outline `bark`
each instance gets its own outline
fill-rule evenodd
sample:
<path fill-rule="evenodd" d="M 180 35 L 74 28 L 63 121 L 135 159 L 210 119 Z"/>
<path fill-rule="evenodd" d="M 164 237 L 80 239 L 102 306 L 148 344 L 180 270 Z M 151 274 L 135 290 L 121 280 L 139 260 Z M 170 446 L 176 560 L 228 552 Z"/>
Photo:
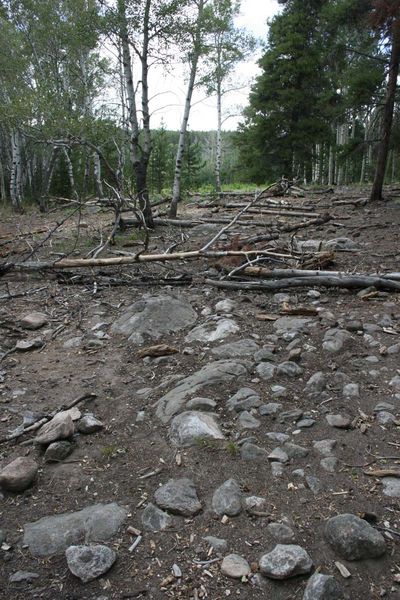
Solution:
<path fill-rule="evenodd" d="M 196 78 L 198 63 L 201 51 L 202 23 L 204 4 L 204 0 L 199 0 L 198 10 L 194 43 L 192 52 L 193 52 L 190 68 L 190 72 L 183 117 L 180 130 L 177 153 L 176 157 L 172 197 L 169 214 L 170 218 L 176 218 L 177 214 L 177 207 L 181 197 L 181 186 L 182 164 L 185 147 L 186 135 L 191 106 L 191 102 Z"/>
<path fill-rule="evenodd" d="M 132 165 L 135 173 L 136 187 L 140 206 L 147 226 L 152 228 L 154 226 L 147 186 L 147 171 L 151 148 L 150 139 L 150 119 L 148 103 L 148 67 L 149 21 L 151 0 L 146 0 L 145 8 L 143 44 L 141 56 L 142 84 L 143 135 L 144 139 L 143 148 L 141 147 L 139 137 L 140 133 L 136 101 L 136 94 L 133 82 L 132 63 L 126 16 L 125 0 L 118 0 L 118 6 L 120 21 L 120 34 L 122 49 L 123 68 L 125 81 L 128 110 L 127 118 L 130 130 L 130 149 Z"/>
<path fill-rule="evenodd" d="M 383 116 L 381 130 L 381 140 L 379 146 L 374 180 L 370 197 L 370 201 L 382 200 L 382 192 L 386 168 L 393 117 L 395 99 L 399 70 L 400 48 L 400 26 L 396 19 L 392 27 L 392 43 L 386 97 L 383 112 Z"/>
<path fill-rule="evenodd" d="M 5 203 L 7 197 L 6 193 L 5 178 L 3 164 L 2 160 L 0 160 L 0 200 Z"/>
<path fill-rule="evenodd" d="M 313 287 L 317 286 L 330 287 L 335 287 L 351 289 L 353 288 L 358 289 L 373 286 L 377 289 L 388 290 L 400 292 L 400 282 L 380 277 L 369 276 L 365 275 L 361 276 L 344 275 L 342 276 L 313 276 L 288 278 L 276 280 L 255 282 L 244 281 L 240 282 L 232 281 L 221 281 L 206 279 L 204 283 L 221 288 L 255 290 L 263 290 L 268 291 L 298 287 Z"/>
<path fill-rule="evenodd" d="M 21 138 L 19 130 L 13 130 L 11 133 L 11 143 L 12 159 L 10 179 L 10 195 L 13 208 L 18 212 L 22 212 L 22 167 L 21 144 Z"/>
<path fill-rule="evenodd" d="M 94 174 L 96 193 L 99 198 L 103 198 L 104 195 L 102 182 L 101 175 L 101 165 L 99 153 L 95 152 L 93 154 Z"/>
<path fill-rule="evenodd" d="M 217 122 L 216 145 L 215 170 L 215 184 L 216 192 L 219 193 L 221 192 L 221 165 L 222 143 L 222 96 L 221 81 L 218 77 L 217 86 Z"/>
<path fill-rule="evenodd" d="M 72 196 L 73 196 L 75 200 L 79 200 L 79 196 L 77 191 L 76 188 L 74 174 L 73 166 L 68 149 L 64 147 L 63 148 L 63 153 L 65 158 L 67 169 L 68 176 L 70 184 Z"/>

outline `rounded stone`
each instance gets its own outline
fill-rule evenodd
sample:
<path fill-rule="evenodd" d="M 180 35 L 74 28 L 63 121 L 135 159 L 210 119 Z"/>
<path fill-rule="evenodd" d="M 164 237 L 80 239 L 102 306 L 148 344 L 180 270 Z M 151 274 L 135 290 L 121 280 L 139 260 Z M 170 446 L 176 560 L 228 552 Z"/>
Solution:
<path fill-rule="evenodd" d="M 109 547 L 99 544 L 87 545 L 71 546 L 67 548 L 65 552 L 68 566 L 73 575 L 79 578 L 82 582 L 86 583 L 95 579 L 106 573 L 113 565 L 117 557 L 116 553 Z"/>
<path fill-rule="evenodd" d="M 238 484 L 233 478 L 224 482 L 214 493 L 212 500 L 212 509 L 219 515 L 236 516 L 242 511 L 242 496 L 240 488 Z"/>
<path fill-rule="evenodd" d="M 302 600 L 343 600 L 343 594 L 340 586 L 333 576 L 324 575 L 320 573 L 315 573 L 309 580 Z"/>
<path fill-rule="evenodd" d="M 5 490 L 12 492 L 21 492 L 27 489 L 33 482 L 37 476 L 38 466 L 34 460 L 28 457 L 19 457 L 10 463 L 0 471 L 0 486 Z"/>
<path fill-rule="evenodd" d="M 380 557 L 385 553 L 386 549 L 385 541 L 382 535 L 368 523 L 364 520 L 352 514 L 343 514 L 329 519 L 326 524 L 325 533 L 327 540 L 334 550 L 347 560 L 357 560 Z"/>
<path fill-rule="evenodd" d="M 245 559 L 239 555 L 235 554 L 230 554 L 223 559 L 221 566 L 221 570 L 222 574 L 235 579 L 240 579 L 248 575 L 251 571 L 249 563 Z"/>
<path fill-rule="evenodd" d="M 196 514 L 200 511 L 202 507 L 197 495 L 197 492 L 194 483 L 189 479 L 183 478 L 181 479 L 172 479 L 157 489 L 154 496 L 157 504 L 160 508 L 167 510 L 174 514 L 186 516 L 191 516 Z"/>

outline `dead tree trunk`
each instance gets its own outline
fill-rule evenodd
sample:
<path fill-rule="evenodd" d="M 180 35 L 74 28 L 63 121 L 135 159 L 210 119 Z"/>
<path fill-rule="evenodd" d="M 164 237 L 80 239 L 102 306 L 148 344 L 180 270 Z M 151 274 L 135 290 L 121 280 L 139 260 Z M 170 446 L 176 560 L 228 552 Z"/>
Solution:
<path fill-rule="evenodd" d="M 22 212 L 22 163 L 21 140 L 20 133 L 17 129 L 11 132 L 11 145 L 12 159 L 10 179 L 10 194 L 12 205 L 15 211 Z"/>

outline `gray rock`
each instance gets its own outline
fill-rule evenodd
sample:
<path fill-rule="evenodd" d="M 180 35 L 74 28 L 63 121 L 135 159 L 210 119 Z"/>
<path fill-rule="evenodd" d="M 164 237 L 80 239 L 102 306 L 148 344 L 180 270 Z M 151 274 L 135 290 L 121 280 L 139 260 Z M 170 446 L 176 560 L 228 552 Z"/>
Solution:
<path fill-rule="evenodd" d="M 81 344 L 83 340 L 83 336 L 78 336 L 70 338 L 63 343 L 63 348 L 68 349 L 78 348 Z"/>
<path fill-rule="evenodd" d="M 282 448 L 291 460 L 292 459 L 304 458 L 308 456 L 309 452 L 309 450 L 299 445 L 294 444 L 289 442 L 285 442 L 282 447 Z"/>
<path fill-rule="evenodd" d="M 347 347 L 352 339 L 351 335 L 348 331 L 334 328 L 335 329 L 330 329 L 325 333 L 322 346 L 325 351 L 336 354 L 340 352 Z"/>
<path fill-rule="evenodd" d="M 70 442 L 66 441 L 59 441 L 52 443 L 48 446 L 44 455 L 44 460 L 49 463 L 54 462 L 58 462 L 63 460 L 69 456 L 72 452 L 74 447 Z"/>
<path fill-rule="evenodd" d="M 306 388 L 311 391 L 317 393 L 321 392 L 325 389 L 326 385 L 326 378 L 323 372 L 319 370 L 319 372 L 314 373 L 308 380 L 306 384 Z"/>
<path fill-rule="evenodd" d="M 267 416 L 276 415 L 282 408 L 282 404 L 278 403 L 267 403 L 269 404 L 264 404 L 259 407 L 259 412 L 261 416 Z"/>
<path fill-rule="evenodd" d="M 285 397 L 287 393 L 287 388 L 283 386 L 279 385 L 272 385 L 271 387 L 271 391 L 272 395 L 276 398 Z"/>
<path fill-rule="evenodd" d="M 39 329 L 48 323 L 48 318 L 44 313 L 38 312 L 33 312 L 23 316 L 20 320 L 19 324 L 22 328 L 30 330 L 35 330 Z"/>
<path fill-rule="evenodd" d="M 116 553 L 110 548 L 104 545 L 97 544 L 87 545 L 71 546 L 67 548 L 65 552 L 68 566 L 73 575 L 79 578 L 82 582 L 86 583 L 95 579 L 108 572 L 114 563 L 117 557 Z"/>
<path fill-rule="evenodd" d="M 184 408 L 187 399 L 194 396 L 204 389 L 209 388 L 215 393 L 219 386 L 225 384 L 239 381 L 247 375 L 247 370 L 243 364 L 233 361 L 216 361 L 206 365 L 198 371 L 180 381 L 178 385 L 159 400 L 156 413 L 159 418 L 165 423 Z"/>
<path fill-rule="evenodd" d="M 279 375 L 286 376 L 292 378 L 298 377 L 302 375 L 304 371 L 302 367 L 299 366 L 296 362 L 290 361 L 285 361 L 277 366 L 277 374 Z"/>
<path fill-rule="evenodd" d="M 266 508 L 266 499 L 262 497 L 254 496 L 250 496 L 245 498 L 244 503 L 244 507 L 248 513 L 253 514 L 257 514 L 257 512 L 264 512 L 265 514 Z"/>
<path fill-rule="evenodd" d="M 250 339 L 241 340 L 222 345 L 212 349 L 211 353 L 217 356 L 221 359 L 231 359 L 237 357 L 246 357 L 251 358 L 259 350 L 259 346 L 254 340 Z"/>
<path fill-rule="evenodd" d="M 146 296 L 141 300 L 130 306 L 127 310 L 112 326 L 110 331 L 128 336 L 130 341 L 136 344 L 140 344 L 144 343 L 146 337 L 155 340 L 161 339 L 166 334 L 173 332 L 175 333 L 185 328 L 194 324 L 197 319 L 197 314 L 190 305 L 188 301 L 184 299 L 180 300 L 171 296 L 161 294 L 156 296 Z"/>
<path fill-rule="evenodd" d="M 275 359 L 274 353 L 275 349 L 274 347 L 270 347 L 266 346 L 254 353 L 254 359 L 256 362 L 269 361 L 274 361 Z"/>
<path fill-rule="evenodd" d="M 110 504 L 95 504 L 77 512 L 60 514 L 43 518 L 35 522 L 24 524 L 24 530 L 23 545 L 28 546 L 32 555 L 36 557 L 45 557 L 62 553 L 69 546 L 82 540 L 86 542 L 110 539 L 115 535 L 127 516 L 127 511 L 114 502 Z"/>
<path fill-rule="evenodd" d="M 237 516 L 242 511 L 242 495 L 239 484 L 233 479 L 230 479 L 226 481 L 214 492 L 212 500 L 212 508 L 218 515 Z"/>
<path fill-rule="evenodd" d="M 240 328 L 233 319 L 223 318 L 216 321 L 210 320 L 204 324 L 198 326 L 191 330 L 184 340 L 189 343 L 195 341 L 209 343 L 223 339 L 230 335 L 238 332 Z"/>
<path fill-rule="evenodd" d="M 300 429 L 306 428 L 310 428 L 311 427 L 316 423 L 315 419 L 309 418 L 304 418 L 296 423 L 296 427 Z"/>
<path fill-rule="evenodd" d="M 309 488 L 314 494 L 315 495 L 319 494 L 322 490 L 323 486 L 320 480 L 316 477 L 311 475 L 307 475 L 305 479 L 307 484 Z"/>
<path fill-rule="evenodd" d="M 339 462 L 337 458 L 333 456 L 329 456 L 324 458 L 320 461 L 320 463 L 321 467 L 326 471 L 330 473 L 334 473 L 336 470 Z"/>
<path fill-rule="evenodd" d="M 273 378 L 274 376 L 276 371 L 276 367 L 273 363 L 269 362 L 261 362 L 256 368 L 257 374 L 264 380 L 269 380 Z"/>
<path fill-rule="evenodd" d="M 381 411 L 391 411 L 395 409 L 395 407 L 393 404 L 386 402 L 379 402 L 374 408 L 374 413 L 377 413 Z"/>
<path fill-rule="evenodd" d="M 191 411 L 193 410 L 195 411 L 212 412 L 217 408 L 217 403 L 213 400 L 208 398 L 196 397 L 191 400 L 186 404 L 186 408 Z"/>
<path fill-rule="evenodd" d="M 267 525 L 267 531 L 278 543 L 283 544 L 288 544 L 294 541 L 295 537 L 294 531 L 287 525 L 280 523 L 271 523 Z"/>
<path fill-rule="evenodd" d="M 42 348 L 44 344 L 43 340 L 40 338 L 33 338 L 35 339 L 23 340 L 18 340 L 15 345 L 16 350 L 23 352 L 26 352 L 37 349 Z"/>
<path fill-rule="evenodd" d="M 292 334 L 293 336 L 303 332 L 307 330 L 309 325 L 313 320 L 309 318 L 302 318 L 285 316 L 278 319 L 274 322 L 273 326 L 279 336 L 286 333 Z"/>
<path fill-rule="evenodd" d="M 146 507 L 142 514 L 142 523 L 145 530 L 150 531 L 162 531 L 167 529 L 173 527 L 174 523 L 174 519 L 167 513 L 161 510 L 150 502 Z"/>
<path fill-rule="evenodd" d="M 355 383 L 349 383 L 344 385 L 343 390 L 343 396 L 347 398 L 350 398 L 359 397 L 360 390 L 359 389 L 359 384 Z"/>
<path fill-rule="evenodd" d="M 333 451 L 337 444 L 337 441 L 334 439 L 323 439 L 325 440 L 315 441 L 313 443 L 313 447 L 321 454 L 326 457 L 331 455 Z"/>
<path fill-rule="evenodd" d="M 400 353 L 400 344 L 397 343 L 397 344 L 392 345 L 387 348 L 387 353 L 390 355 L 396 354 Z"/>
<path fill-rule="evenodd" d="M 379 411 L 376 416 L 376 419 L 379 424 L 388 426 L 397 421 L 395 415 L 387 411 Z"/>
<path fill-rule="evenodd" d="M 87 414 L 82 417 L 78 423 L 78 431 L 83 434 L 92 434 L 97 432 L 103 429 L 104 427 L 103 423 L 92 414 Z"/>
<path fill-rule="evenodd" d="M 250 574 L 251 571 L 249 563 L 242 557 L 236 554 L 231 554 L 223 558 L 221 566 L 221 573 L 226 576 L 236 579 L 240 579 Z"/>
<path fill-rule="evenodd" d="M 38 465 L 31 457 L 18 457 L 6 466 L 0 471 L 0 487 L 11 492 L 22 492 L 28 488 L 29 488 L 36 478 L 38 470 Z"/>
<path fill-rule="evenodd" d="M 281 580 L 309 573 L 313 567 L 313 561 L 305 550 L 301 547 L 297 545 L 287 545 L 279 544 L 270 552 L 262 556 L 259 562 L 260 572 L 265 576 L 274 579 Z"/>
<path fill-rule="evenodd" d="M 25 571 L 18 571 L 9 576 L 9 582 L 12 583 L 19 583 L 23 582 L 25 583 L 29 583 L 39 578 L 39 574 Z"/>
<path fill-rule="evenodd" d="M 274 462 L 285 463 L 289 461 L 289 457 L 287 453 L 280 447 L 277 447 L 268 455 L 268 459 L 272 462 Z"/>
<path fill-rule="evenodd" d="M 346 415 L 336 414 L 337 415 L 331 414 L 326 415 L 326 420 L 330 426 L 337 428 L 344 429 L 349 429 L 349 428 L 351 424 L 351 418 Z"/>
<path fill-rule="evenodd" d="M 386 549 L 385 541 L 382 535 L 367 522 L 352 514 L 343 514 L 331 518 L 327 521 L 325 531 L 326 538 L 329 543 L 337 553 L 347 560 L 357 560 L 380 557 L 385 553 Z"/>
<path fill-rule="evenodd" d="M 343 600 L 344 596 L 340 586 L 333 576 L 330 576 L 319 573 L 315 573 L 309 580 L 306 587 L 305 592 L 303 596 L 303 600 Z"/>
<path fill-rule="evenodd" d="M 244 412 L 241 412 L 238 418 L 238 422 L 241 429 L 255 429 L 259 427 L 260 427 L 261 423 L 259 420 L 254 417 L 251 413 L 247 411 L 242 411 Z"/>
<path fill-rule="evenodd" d="M 180 414 L 173 418 L 171 424 L 169 433 L 171 441 L 175 446 L 182 447 L 189 447 L 195 445 L 200 441 L 205 439 L 214 440 L 220 440 L 224 439 L 224 435 L 220 429 L 215 417 L 211 415 L 196 411 L 188 411 Z"/>
<path fill-rule="evenodd" d="M 54 416 L 51 420 L 40 428 L 34 442 L 43 445 L 47 445 L 58 440 L 71 438 L 75 429 L 74 424 L 69 411 L 61 411 Z"/>
<path fill-rule="evenodd" d="M 237 412 L 260 406 L 262 401 L 259 395 L 256 391 L 252 389 L 247 387 L 243 387 L 238 390 L 238 392 L 229 398 L 226 404 L 228 410 L 234 410 Z"/>
<path fill-rule="evenodd" d="M 400 479 L 393 477 L 385 477 L 381 479 L 383 486 L 383 494 L 389 497 L 400 498 Z"/>
<path fill-rule="evenodd" d="M 266 450 L 252 443 L 247 442 L 242 445 L 240 450 L 242 459 L 249 461 L 263 461 L 267 462 L 268 454 Z"/>
<path fill-rule="evenodd" d="M 180 479 L 172 479 L 156 490 L 154 496 L 156 504 L 161 508 L 169 511 L 174 514 L 190 517 L 198 513 L 202 507 L 197 495 L 195 486 L 192 480 L 185 478 Z"/>
<path fill-rule="evenodd" d="M 213 549 L 218 555 L 221 555 L 226 552 L 226 551 L 228 547 L 228 543 L 225 539 L 219 538 L 212 536 L 207 536 L 203 538 Z"/>
<path fill-rule="evenodd" d="M 236 302 L 234 300 L 227 298 L 216 303 L 215 308 L 216 312 L 223 313 L 229 313 L 233 311 L 236 306 Z"/>
<path fill-rule="evenodd" d="M 353 250 L 358 248 L 358 244 L 349 238 L 345 237 L 339 237 L 326 241 L 322 242 L 324 250 L 341 251 L 339 250 Z"/>
<path fill-rule="evenodd" d="M 3 545 L 3 541 L 4 543 L 6 539 L 6 534 L 3 529 L 2 531 L 0 528 L 0 547 L 2 543 Z"/>
<path fill-rule="evenodd" d="M 279 423 L 292 422 L 296 423 L 303 416 L 303 412 L 299 409 L 292 409 L 294 410 L 287 411 L 281 412 L 278 419 Z"/>
<path fill-rule="evenodd" d="M 266 435 L 267 438 L 275 442 L 282 443 L 287 442 L 290 438 L 290 436 L 286 434 L 279 432 L 268 432 Z"/>

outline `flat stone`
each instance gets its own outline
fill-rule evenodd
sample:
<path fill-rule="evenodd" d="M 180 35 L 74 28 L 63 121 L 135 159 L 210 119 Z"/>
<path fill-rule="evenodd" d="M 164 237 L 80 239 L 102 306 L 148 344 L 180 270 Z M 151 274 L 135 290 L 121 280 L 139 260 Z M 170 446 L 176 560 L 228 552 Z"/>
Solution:
<path fill-rule="evenodd" d="M 277 478 L 279 478 L 283 476 L 284 472 L 284 467 L 283 463 L 277 462 L 272 462 L 271 465 L 271 471 L 272 477 Z"/>
<path fill-rule="evenodd" d="M 232 312 L 232 310 L 234 310 L 236 306 L 236 302 L 234 300 L 227 298 L 216 303 L 215 308 L 216 312 L 227 313 Z"/>
<path fill-rule="evenodd" d="M 259 562 L 260 572 L 265 576 L 269 578 L 281 580 L 287 579 L 295 576 L 309 573 L 313 567 L 313 561 L 305 550 L 301 546 L 288 544 L 288 545 L 279 544 L 270 552 L 262 556 Z"/>
<path fill-rule="evenodd" d="M 355 383 L 349 383 L 344 385 L 343 390 L 343 396 L 347 398 L 351 398 L 358 397 L 360 393 L 359 384 Z"/>
<path fill-rule="evenodd" d="M 267 438 L 273 441 L 281 444 L 289 440 L 290 436 L 286 434 L 279 432 L 269 432 L 265 434 Z"/>
<path fill-rule="evenodd" d="M 352 339 L 351 334 L 346 330 L 338 329 L 335 328 L 327 330 L 324 336 L 322 345 L 324 350 L 331 353 L 336 354 L 343 350 L 348 346 Z"/>
<path fill-rule="evenodd" d="M 343 429 L 349 429 L 351 424 L 351 418 L 345 415 L 337 414 L 336 415 L 332 414 L 328 414 L 326 417 L 326 420 L 329 425 L 336 428 Z"/>
<path fill-rule="evenodd" d="M 79 433 L 86 434 L 92 434 L 102 430 L 104 427 L 103 423 L 92 414 L 87 414 L 82 417 L 78 423 L 78 428 Z"/>
<path fill-rule="evenodd" d="M 290 361 L 285 361 L 277 366 L 277 374 L 279 375 L 286 376 L 292 378 L 298 377 L 302 375 L 304 371 L 302 367 L 299 366 L 296 362 Z"/>
<path fill-rule="evenodd" d="M 242 510 L 242 493 L 238 484 L 233 478 L 226 481 L 214 492 L 212 500 L 212 508 L 218 515 L 237 516 Z"/>
<path fill-rule="evenodd" d="M 47 445 L 58 440 L 71 438 L 75 429 L 74 424 L 69 411 L 61 411 L 54 416 L 51 420 L 40 428 L 34 442 L 43 445 Z"/>
<path fill-rule="evenodd" d="M 70 442 L 66 441 L 59 441 L 52 443 L 48 446 L 44 455 L 44 459 L 47 463 L 63 461 L 66 458 L 72 453 L 74 446 Z"/>
<path fill-rule="evenodd" d="M 38 470 L 38 465 L 31 457 L 18 457 L 6 466 L 0 471 L 0 487 L 11 492 L 21 492 L 29 488 L 36 478 Z"/>
<path fill-rule="evenodd" d="M 299 445 L 294 444 L 289 442 L 285 442 L 282 447 L 282 448 L 287 455 L 291 459 L 304 458 L 308 456 L 309 452 L 309 450 Z"/>
<path fill-rule="evenodd" d="M 266 499 L 262 497 L 254 496 L 250 496 L 245 498 L 244 503 L 244 509 L 251 514 L 255 514 L 258 512 L 266 512 Z"/>
<path fill-rule="evenodd" d="M 379 402 L 374 408 L 374 413 L 376 413 L 382 411 L 391 411 L 395 409 L 395 407 L 393 404 L 386 402 Z"/>
<path fill-rule="evenodd" d="M 274 361 L 275 359 L 274 353 L 276 348 L 272 347 L 265 346 L 254 354 L 254 359 L 256 362 L 269 361 Z"/>
<path fill-rule="evenodd" d="M 282 404 L 278 403 L 266 403 L 268 404 L 264 404 L 259 407 L 259 412 L 261 416 L 272 416 L 277 414 L 282 408 Z"/>
<path fill-rule="evenodd" d="M 271 391 L 272 395 L 276 398 L 285 397 L 287 394 L 287 388 L 283 386 L 279 385 L 272 385 L 271 387 Z"/>
<path fill-rule="evenodd" d="M 105 545 L 97 544 L 91 545 L 80 545 L 68 547 L 65 552 L 68 566 L 72 574 L 79 578 L 84 584 L 95 579 L 108 572 L 114 563 L 117 557 L 115 551 Z"/>
<path fill-rule="evenodd" d="M 242 459 L 249 461 L 267 461 L 268 457 L 268 454 L 266 450 L 252 443 L 247 442 L 242 445 L 240 450 Z"/>
<path fill-rule="evenodd" d="M 24 340 L 18 340 L 15 345 L 16 350 L 23 352 L 27 352 L 33 350 L 42 348 L 44 344 L 43 340 L 40 338 L 34 338 L 36 339 Z"/>
<path fill-rule="evenodd" d="M 343 514 L 331 518 L 326 522 L 325 534 L 328 542 L 337 553 L 347 560 L 357 560 L 381 557 L 386 551 L 386 545 L 383 536 L 366 521 L 352 514 Z"/>
<path fill-rule="evenodd" d="M 240 328 L 233 319 L 226 318 L 222 318 L 217 321 L 211 320 L 192 329 L 185 338 L 185 341 L 189 343 L 195 341 L 209 343 L 223 339 L 230 335 L 238 332 Z"/>
<path fill-rule="evenodd" d="M 25 315 L 20 319 L 19 323 L 22 328 L 30 330 L 35 330 L 39 329 L 48 323 L 48 317 L 44 313 L 38 312 L 32 312 Z"/>
<path fill-rule="evenodd" d="M 309 325 L 313 320 L 309 318 L 302 318 L 285 316 L 278 319 L 273 323 L 273 326 L 279 336 L 285 333 L 295 334 L 296 335 L 303 332 L 307 330 Z"/>
<path fill-rule="evenodd" d="M 205 439 L 214 440 L 224 440 L 224 435 L 220 429 L 215 417 L 213 415 L 195 411 L 188 411 L 180 414 L 173 418 L 171 424 L 169 433 L 171 441 L 175 446 L 182 447 L 189 447 L 195 445 L 200 441 Z"/>
<path fill-rule="evenodd" d="M 376 416 L 376 419 L 379 424 L 388 426 L 389 425 L 396 422 L 397 420 L 395 415 L 387 411 L 379 411 Z"/>
<path fill-rule="evenodd" d="M 389 497 L 400 498 L 400 479 L 393 477 L 385 477 L 381 479 L 383 487 L 383 494 Z"/>
<path fill-rule="evenodd" d="M 241 429 L 256 429 L 261 426 L 261 422 L 253 416 L 250 412 L 246 411 L 242 411 L 244 412 L 241 412 L 238 418 L 238 422 Z"/>
<path fill-rule="evenodd" d="M 244 339 L 241 340 L 225 344 L 212 349 L 211 353 L 217 356 L 221 359 L 230 359 L 238 357 L 245 357 L 252 358 L 259 349 L 259 345 L 252 339 Z"/>
<path fill-rule="evenodd" d="M 301 419 L 303 415 L 303 411 L 299 409 L 294 409 L 289 411 L 285 411 L 279 414 L 279 416 L 278 420 L 280 423 L 291 422 L 295 423 L 300 419 Z"/>
<path fill-rule="evenodd" d="M 63 348 L 68 349 L 78 348 L 81 344 L 83 340 L 83 336 L 78 336 L 70 338 L 63 343 Z"/>
<path fill-rule="evenodd" d="M 18 571 L 9 576 L 9 582 L 12 583 L 19 583 L 23 582 L 25 583 L 29 583 L 39 578 L 39 574 L 25 571 Z"/>
<path fill-rule="evenodd" d="M 271 523 L 267 525 L 267 531 L 278 543 L 283 544 L 289 544 L 294 541 L 295 537 L 294 531 L 287 525 L 280 523 Z"/>
<path fill-rule="evenodd" d="M 276 367 L 273 363 L 269 362 L 261 362 L 256 368 L 257 374 L 264 380 L 269 380 L 273 378 L 276 372 Z"/>
<path fill-rule="evenodd" d="M 180 299 L 170 296 L 161 294 L 156 296 L 145 296 L 139 301 L 130 306 L 121 317 L 116 320 L 111 329 L 112 333 L 118 333 L 129 337 L 129 341 L 135 344 L 144 344 L 146 336 L 154 341 L 160 339 L 165 335 L 171 333 L 176 333 L 185 328 L 194 324 L 197 319 L 197 314 L 186 299 Z"/>
<path fill-rule="evenodd" d="M 315 573 L 309 580 L 306 587 L 305 592 L 303 596 L 303 600 L 343 600 L 344 596 L 341 588 L 339 584 L 333 576 L 330 576 L 319 573 Z"/>
<path fill-rule="evenodd" d="M 323 458 L 320 462 L 321 467 L 326 471 L 330 473 L 332 473 L 336 472 L 337 468 L 339 462 L 337 458 L 333 456 L 330 456 Z"/>
<path fill-rule="evenodd" d="M 305 478 L 307 484 L 309 488 L 315 495 L 319 494 L 322 490 L 323 486 L 320 480 L 316 477 L 312 475 L 307 475 Z"/>
<path fill-rule="evenodd" d="M 236 554 L 230 554 L 223 559 L 221 566 L 221 573 L 226 576 L 236 579 L 241 579 L 246 576 L 250 574 L 251 570 L 249 563 L 242 557 Z"/>
<path fill-rule="evenodd" d="M 172 479 L 156 490 L 154 496 L 156 504 L 161 508 L 169 511 L 174 514 L 190 517 L 198 513 L 202 507 L 197 495 L 197 492 L 193 481 L 187 478 L 180 479 Z"/>
<path fill-rule="evenodd" d="M 332 453 L 337 444 L 337 440 L 333 439 L 323 439 L 325 440 L 315 441 L 313 442 L 313 446 L 321 455 L 326 456 L 330 456 Z"/>
<path fill-rule="evenodd" d="M 300 429 L 306 428 L 310 428 L 311 427 L 316 423 L 315 419 L 309 418 L 304 418 L 296 423 L 296 427 Z"/>
<path fill-rule="evenodd" d="M 68 546 L 83 540 L 87 542 L 100 540 L 105 541 L 113 537 L 118 531 L 127 516 L 127 511 L 115 503 L 109 504 L 95 504 L 77 512 L 60 514 L 43 518 L 35 522 L 24 524 L 23 546 L 28 546 L 32 555 L 36 557 L 46 557 L 64 552 Z"/>
<path fill-rule="evenodd" d="M 251 388 L 243 387 L 238 390 L 234 395 L 229 398 L 226 404 L 228 410 L 234 410 L 237 412 L 239 412 L 260 406 L 262 401 L 259 395 L 256 391 Z"/>
<path fill-rule="evenodd" d="M 226 552 L 226 551 L 228 547 L 228 543 L 225 539 L 219 538 L 212 536 L 207 536 L 203 538 L 219 556 Z"/>
<path fill-rule="evenodd" d="M 191 400 L 186 404 L 186 408 L 190 411 L 197 411 L 212 412 L 217 408 L 217 403 L 213 400 L 208 398 L 196 397 Z"/>
<path fill-rule="evenodd" d="M 151 503 L 149 503 L 146 507 L 142 514 L 142 523 L 145 530 L 150 531 L 162 531 L 167 529 L 173 527 L 174 523 L 174 519 L 167 513 L 163 511 Z"/>
<path fill-rule="evenodd" d="M 325 374 L 321 371 L 320 371 L 313 374 L 308 380 L 306 384 L 306 388 L 311 391 L 318 393 L 322 392 L 325 388 L 327 383 Z"/>
<path fill-rule="evenodd" d="M 239 381 L 247 375 L 247 370 L 245 366 L 239 362 L 222 360 L 209 363 L 198 371 L 180 381 L 176 387 L 166 394 L 159 400 L 156 413 L 158 417 L 165 423 L 169 421 L 172 417 L 183 409 L 188 398 L 194 396 L 203 390 L 208 388 L 215 393 L 219 386 Z"/>

